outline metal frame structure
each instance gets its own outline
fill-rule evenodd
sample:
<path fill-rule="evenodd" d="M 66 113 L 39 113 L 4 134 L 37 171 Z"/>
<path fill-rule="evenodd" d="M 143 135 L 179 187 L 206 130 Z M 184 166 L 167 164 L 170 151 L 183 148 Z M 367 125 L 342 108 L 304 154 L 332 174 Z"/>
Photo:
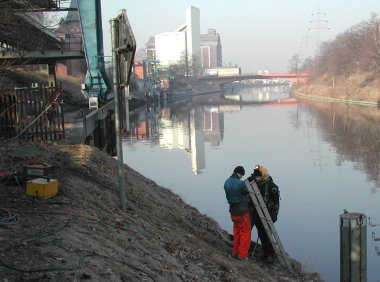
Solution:
<path fill-rule="evenodd" d="M 77 0 L 79 16 L 82 28 L 82 33 L 87 65 L 88 69 L 84 86 L 82 89 L 85 95 L 90 98 L 93 97 L 96 99 L 90 99 L 96 103 L 89 108 L 98 108 L 97 102 L 100 104 L 105 104 L 107 95 L 111 91 L 112 87 L 108 79 L 105 69 L 102 26 L 101 13 L 101 4 L 100 0 Z"/>
<path fill-rule="evenodd" d="M 15 64 L 49 64 L 49 70 L 49 86 L 56 87 L 55 82 L 55 65 L 56 61 L 60 60 L 80 58 L 86 58 L 88 70 L 85 82 L 82 88 L 85 95 L 95 101 L 94 108 L 98 108 L 98 104 L 105 104 L 107 99 L 107 94 L 111 91 L 112 87 L 107 77 L 105 70 L 101 13 L 101 0 L 77 0 L 78 8 L 70 7 L 66 6 L 69 0 L 10 0 L 1 13 L 6 13 L 10 18 L 14 17 L 18 19 L 19 24 L 12 27 L 12 30 L 7 30 L 6 26 L 0 27 L 0 46 L 7 46 L 4 48 L 0 49 L 2 53 L 0 57 L 0 61 L 9 61 Z M 81 24 L 84 49 L 84 53 L 80 50 L 66 50 L 64 46 L 65 42 L 55 34 L 46 28 L 26 12 L 68 11 L 69 10 L 78 10 Z M 28 34 L 28 40 L 24 40 L 23 35 Z"/>
<path fill-rule="evenodd" d="M 129 81 L 136 49 L 136 42 L 126 14 L 126 10 L 122 10 L 122 12 L 116 17 L 110 21 L 111 25 L 113 69 L 113 83 L 115 102 L 115 120 L 116 142 L 120 195 L 121 210 L 126 211 L 127 202 L 125 192 L 126 181 L 125 183 L 124 169 L 121 132 L 123 127 L 129 127 L 129 107 L 128 103 Z"/>

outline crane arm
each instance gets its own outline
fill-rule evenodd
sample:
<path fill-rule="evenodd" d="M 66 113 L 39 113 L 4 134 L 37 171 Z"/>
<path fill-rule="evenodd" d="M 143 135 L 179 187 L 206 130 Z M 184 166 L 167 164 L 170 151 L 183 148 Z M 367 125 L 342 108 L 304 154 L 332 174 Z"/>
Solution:
<path fill-rule="evenodd" d="M 111 91 L 112 87 L 105 70 L 104 56 L 102 23 L 101 14 L 101 0 L 77 0 L 79 16 L 82 29 L 82 34 L 87 66 L 87 71 L 84 90 L 83 91 L 87 97 L 94 102 L 99 103 L 105 102 L 107 94 Z M 90 107 L 98 107 L 98 103 L 96 106 L 91 106 L 91 101 L 90 102 Z"/>

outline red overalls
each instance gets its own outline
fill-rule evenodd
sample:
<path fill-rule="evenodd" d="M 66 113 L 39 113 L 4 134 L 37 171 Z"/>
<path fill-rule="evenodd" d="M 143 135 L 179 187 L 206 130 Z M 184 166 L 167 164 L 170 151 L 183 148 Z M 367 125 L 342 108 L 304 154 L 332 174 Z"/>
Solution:
<path fill-rule="evenodd" d="M 244 258 L 248 257 L 248 252 L 250 247 L 251 239 L 251 225 L 249 213 L 246 213 L 241 216 L 231 216 L 232 221 L 234 222 L 233 229 L 234 237 L 233 244 L 233 248 L 232 255 L 234 256 L 238 255 L 238 258 Z"/>

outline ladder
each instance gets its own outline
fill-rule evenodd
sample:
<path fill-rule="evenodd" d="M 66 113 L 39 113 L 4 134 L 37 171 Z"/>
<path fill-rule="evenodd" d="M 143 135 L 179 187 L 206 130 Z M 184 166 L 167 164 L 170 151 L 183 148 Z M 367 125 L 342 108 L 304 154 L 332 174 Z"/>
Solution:
<path fill-rule="evenodd" d="M 288 256 L 283 247 L 281 241 L 267 209 L 266 205 L 262 197 L 256 182 L 252 181 L 250 183 L 248 179 L 244 181 L 248 190 L 250 196 L 257 211 L 259 217 L 264 227 L 266 233 L 269 239 L 278 259 L 282 265 L 288 269 L 290 273 L 294 272 L 293 268 L 289 260 Z"/>

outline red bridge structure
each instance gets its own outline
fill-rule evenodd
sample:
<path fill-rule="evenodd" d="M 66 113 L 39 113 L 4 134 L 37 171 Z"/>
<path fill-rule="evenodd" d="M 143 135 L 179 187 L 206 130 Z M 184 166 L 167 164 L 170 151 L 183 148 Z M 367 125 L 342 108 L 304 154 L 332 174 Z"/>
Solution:
<path fill-rule="evenodd" d="M 309 77 L 309 73 L 303 72 L 301 73 L 284 73 L 262 74 L 247 74 L 228 76 L 203 76 L 198 78 L 200 82 L 211 82 L 214 89 L 222 89 L 225 84 L 233 82 L 245 80 L 262 79 L 274 79 L 283 80 L 295 83 L 299 83 L 306 82 L 307 78 Z"/>

